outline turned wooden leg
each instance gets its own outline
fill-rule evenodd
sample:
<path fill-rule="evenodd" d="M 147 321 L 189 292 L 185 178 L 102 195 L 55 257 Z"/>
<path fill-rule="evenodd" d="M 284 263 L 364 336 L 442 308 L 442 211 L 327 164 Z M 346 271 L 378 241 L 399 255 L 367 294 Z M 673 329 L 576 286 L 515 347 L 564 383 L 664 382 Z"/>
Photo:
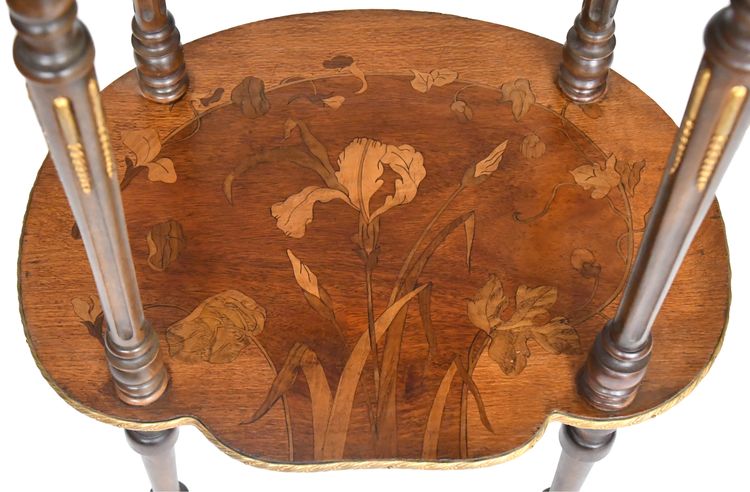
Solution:
<path fill-rule="evenodd" d="M 551 487 L 547 490 L 551 492 L 576 491 L 580 490 L 593 464 L 602 459 L 609 453 L 614 442 L 616 434 L 614 430 L 596 430 L 575 428 L 567 425 L 562 425 L 560 433 L 560 440 L 562 451 L 556 472 Z"/>
<path fill-rule="evenodd" d="M 652 344 L 651 328 L 689 246 L 713 200 L 716 189 L 750 121 L 747 99 L 750 80 L 750 0 L 732 0 L 731 5 L 717 13 L 708 23 L 705 34 L 706 50 L 651 213 L 638 254 L 616 313 L 598 336 L 578 379 L 579 392 L 593 406 L 604 411 L 615 411 L 630 405 L 647 370 Z M 564 426 L 561 438 L 564 450 L 552 490 L 577 490 L 593 462 L 602 457 L 609 448 L 614 431 L 588 431 Z M 690 320 L 685 320 L 684 330 L 690 330 Z"/>
<path fill-rule="evenodd" d="M 174 19 L 167 9 L 165 0 L 133 0 L 135 14 L 132 23 L 132 42 L 137 69 L 137 74 L 141 91 L 144 97 L 159 103 L 170 103 L 180 98 L 187 90 L 188 80 L 179 32 L 175 25 Z"/>
<path fill-rule="evenodd" d="M 731 5 L 717 13 L 708 23 L 705 34 L 706 49 L 680 129 L 678 133 L 632 270 L 616 314 L 598 337 L 579 379 L 579 389 L 590 404 L 604 411 L 618 410 L 631 403 L 644 376 L 651 351 L 651 328 L 689 246 L 713 200 L 716 189 L 750 121 L 747 98 L 750 81 L 750 0 L 732 0 Z M 684 330 L 690 332 L 690 320 L 685 320 Z"/>
<path fill-rule="evenodd" d="M 566 96 L 575 102 L 584 104 L 596 101 L 605 94 L 608 74 L 612 62 L 615 43 L 615 29 L 614 16 L 618 0 L 584 0 L 582 10 L 575 20 L 573 27 L 569 30 L 563 52 L 558 81 L 559 87 Z"/>
<path fill-rule="evenodd" d="M 159 350 L 158 338 L 145 318 L 136 279 L 121 200 L 116 160 L 113 155 L 98 86 L 93 67 L 94 51 L 89 32 L 76 16 L 76 3 L 72 0 L 8 0 L 11 19 L 18 32 L 14 47 L 14 58 L 19 71 L 26 77 L 28 91 L 48 144 L 51 155 L 80 232 L 92 271 L 107 324 L 106 353 L 117 395 L 128 404 L 147 405 L 161 396 L 167 387 L 168 377 Z"/>
<path fill-rule="evenodd" d="M 149 432 L 126 430 L 126 438 L 131 447 L 141 455 L 152 487 L 152 492 L 169 492 L 188 491 L 185 485 L 178 481 L 174 448 L 178 435 L 178 428 Z"/>

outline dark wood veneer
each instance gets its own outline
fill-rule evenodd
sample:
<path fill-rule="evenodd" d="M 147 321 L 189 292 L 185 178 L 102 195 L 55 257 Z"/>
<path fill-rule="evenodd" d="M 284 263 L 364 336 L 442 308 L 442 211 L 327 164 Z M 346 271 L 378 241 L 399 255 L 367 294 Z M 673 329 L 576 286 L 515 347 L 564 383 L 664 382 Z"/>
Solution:
<path fill-rule="evenodd" d="M 154 430 L 187 421 L 199 423 L 236 457 L 272 467 L 301 469 L 348 466 L 468 466 L 513 455 L 534 441 L 550 416 L 582 427 L 613 428 L 658 414 L 685 395 L 709 367 L 723 336 L 729 299 L 729 272 L 725 237 L 719 207 L 713 203 L 655 323 L 653 353 L 639 392 L 629 407 L 607 412 L 590 407 L 576 390 L 575 377 L 605 320 L 613 316 L 677 129 L 657 105 L 617 73 L 610 73 L 607 96 L 596 105 L 580 106 L 565 101 L 556 85 L 560 45 L 519 31 L 449 16 L 410 12 L 354 11 L 289 17 L 245 25 L 198 40 L 183 47 L 192 85 L 182 99 L 170 107 L 141 99 L 134 71 L 124 75 L 104 91 L 137 276 L 147 314 L 160 338 L 172 381 L 163 397 L 143 409 L 124 404 L 115 396 L 99 337 L 102 327 L 87 259 L 52 164 L 46 160 L 32 193 L 21 243 L 18 284 L 29 344 L 47 378 L 68 401 L 95 417 L 133 429 Z M 357 183 L 342 173 L 353 153 L 361 156 L 382 149 L 382 183 L 368 208 L 352 197 Z M 323 191 L 309 223 L 293 214 L 289 198 L 312 185 Z M 372 338 L 378 340 L 378 363 L 368 356 L 355 380 L 343 374 L 354 351 L 368 353 Z M 336 394 L 343 387 L 354 388 L 350 414 L 336 412 Z M 398 172 L 396 156 L 415 167 L 420 153 L 424 175 Z M 414 245 L 419 275 L 399 274 Z M 389 309 L 401 300 L 409 307 L 385 323 Z M 390 196 L 401 202 L 375 217 Z M 537 315 L 524 317 L 531 298 Z"/>

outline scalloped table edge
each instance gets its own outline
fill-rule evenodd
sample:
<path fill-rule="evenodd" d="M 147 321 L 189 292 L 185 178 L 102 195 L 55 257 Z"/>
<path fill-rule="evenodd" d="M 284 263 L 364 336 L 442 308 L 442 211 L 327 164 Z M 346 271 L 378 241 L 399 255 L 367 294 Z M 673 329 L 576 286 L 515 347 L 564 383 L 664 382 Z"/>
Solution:
<path fill-rule="evenodd" d="M 688 397 L 709 372 L 720 352 L 727 332 L 732 295 L 731 286 L 732 271 L 727 238 L 724 234 L 728 268 L 727 281 L 727 305 L 721 334 L 706 365 L 699 371 L 693 380 L 666 400 L 651 408 L 632 415 L 602 419 L 590 418 L 554 411 L 545 418 L 530 439 L 523 444 L 503 454 L 481 458 L 461 460 L 439 460 L 432 461 L 397 459 L 363 460 L 348 460 L 329 462 L 288 463 L 262 460 L 245 455 L 220 441 L 199 418 L 187 415 L 160 421 L 134 421 L 113 417 L 81 403 L 67 394 L 49 374 L 41 363 L 31 343 L 22 302 L 21 275 L 21 251 L 26 230 L 25 226 L 32 194 L 37 184 L 43 166 L 40 166 L 31 189 L 23 220 L 23 225 L 19 240 L 19 254 L 17 262 L 17 284 L 20 315 L 27 344 L 36 365 L 46 382 L 71 407 L 92 419 L 124 429 L 144 431 L 158 431 L 189 425 L 198 429 L 210 442 L 227 455 L 243 463 L 266 470 L 289 472 L 309 472 L 356 469 L 389 469 L 452 470 L 481 468 L 503 463 L 519 457 L 532 448 L 541 439 L 550 423 L 555 422 L 586 429 L 617 429 L 641 423 L 664 413 Z M 112 83 L 118 82 L 132 74 L 133 69 L 116 78 Z M 719 210 L 719 219 L 724 230 L 724 222 L 717 199 L 713 200 Z M 242 26 L 235 26 L 218 32 L 230 31 Z M 289 15 L 266 20 L 276 20 L 296 15 Z M 542 36 L 531 34 L 547 41 L 556 42 Z M 627 78 L 612 70 L 624 80 L 632 84 Z M 378 11 L 390 11 L 399 9 L 374 9 Z M 202 40 L 210 36 L 204 36 L 193 41 Z M 518 30 L 509 26 L 503 26 L 509 29 Z M 411 9 L 404 12 L 418 12 Z M 337 10 L 325 13 L 341 12 Z M 450 17 L 467 18 L 451 15 Z"/>
<path fill-rule="evenodd" d="M 431 461 L 390 459 L 374 460 L 343 461 L 320 463 L 295 463 L 273 462 L 247 456 L 221 442 L 197 417 L 183 416 L 163 421 L 141 422 L 125 420 L 107 415 L 80 403 L 59 387 L 40 362 L 29 340 L 23 308 L 19 305 L 26 341 L 35 363 L 44 379 L 63 400 L 76 410 L 98 421 L 128 430 L 151 431 L 164 430 L 186 425 L 190 425 L 198 429 L 210 442 L 227 455 L 246 464 L 256 467 L 275 471 L 296 472 L 310 472 L 335 470 L 393 468 L 431 470 L 437 469 L 448 470 L 468 469 L 488 467 L 515 459 L 531 449 L 542 438 L 550 422 L 558 422 L 580 428 L 597 429 L 617 429 L 640 423 L 660 415 L 673 407 L 690 395 L 708 373 L 721 350 L 726 333 L 729 319 L 728 313 L 731 302 L 731 288 L 728 288 L 728 304 L 721 336 L 708 362 L 691 382 L 671 397 L 655 407 L 627 417 L 615 417 L 611 419 L 592 419 L 555 411 L 547 416 L 532 437 L 522 445 L 501 455 L 475 459 L 461 460 L 442 460 Z M 731 281 L 731 267 L 728 276 Z M 19 303 L 21 291 L 19 284 Z"/>

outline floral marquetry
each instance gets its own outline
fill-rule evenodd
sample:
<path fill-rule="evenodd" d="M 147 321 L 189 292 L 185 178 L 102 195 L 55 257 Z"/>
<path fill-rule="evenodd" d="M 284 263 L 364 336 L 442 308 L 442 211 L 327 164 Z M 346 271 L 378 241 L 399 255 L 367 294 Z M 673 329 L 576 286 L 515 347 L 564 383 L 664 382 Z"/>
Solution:
<path fill-rule="evenodd" d="M 560 46 L 521 32 L 453 17 L 379 11 L 321 14 L 269 21 L 216 34 L 217 45 L 200 41 L 184 46 L 194 85 L 172 108 L 148 106 L 137 97 L 135 75 L 130 73 L 105 90 L 129 233 L 146 316 L 159 335 L 172 380 L 165 396 L 149 407 L 135 408 L 120 404 L 109 381 L 102 353 L 103 317 L 83 249 L 50 162 L 44 164 L 31 198 L 21 249 L 21 299 L 31 348 L 59 392 L 80 409 L 103 420 L 138 429 L 157 429 L 188 421 L 202 427 L 225 450 L 243 460 L 269 467 L 311 469 L 346 466 L 469 466 L 513 456 L 533 443 L 550 418 L 591 427 L 616 427 L 655 415 L 683 397 L 704 373 L 724 332 L 728 271 L 721 215 L 714 207 L 655 326 L 654 337 L 668 341 L 656 349 L 642 389 L 632 407 L 612 414 L 594 410 L 577 393 L 573 382 L 599 330 L 613 314 L 625 286 L 675 130 L 674 124 L 641 92 L 612 73 L 608 96 L 594 107 L 567 104 L 553 84 Z M 264 60 L 269 46 L 284 46 L 282 60 Z M 452 40 L 444 46 L 408 47 L 430 38 Z M 647 137 L 634 139 L 644 118 L 651 122 Z M 486 49 L 453 51 L 481 39 Z M 686 300 L 702 299 L 699 317 Z M 81 355 L 71 360 L 59 356 L 67 350 Z M 520 52 L 507 52 L 496 47 L 517 46 Z M 684 316 L 694 324 L 686 335 Z M 382 36 L 367 33 L 385 26 Z"/>

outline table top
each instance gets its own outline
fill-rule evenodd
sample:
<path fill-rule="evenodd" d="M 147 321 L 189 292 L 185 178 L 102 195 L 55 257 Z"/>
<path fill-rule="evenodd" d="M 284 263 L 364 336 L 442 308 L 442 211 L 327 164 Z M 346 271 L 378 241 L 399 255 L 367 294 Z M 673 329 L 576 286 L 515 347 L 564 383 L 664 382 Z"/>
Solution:
<path fill-rule="evenodd" d="M 245 25 L 200 39 L 184 46 L 192 86 L 185 97 L 169 107 L 148 102 L 139 97 L 134 71 L 126 74 L 102 92 L 117 158 L 134 262 L 147 315 L 159 335 L 172 380 L 165 396 L 147 408 L 130 407 L 119 401 L 110 382 L 101 342 L 102 316 L 85 253 L 51 162 L 45 161 L 31 195 L 18 259 L 20 299 L 29 345 L 44 375 L 63 398 L 92 417 L 124 427 L 150 430 L 194 423 L 227 453 L 255 465 L 296 470 L 376 466 L 467 467 L 503 461 L 531 447 L 551 418 L 592 429 L 617 427 L 650 418 L 681 400 L 707 371 L 723 338 L 729 301 L 729 268 L 722 219 L 715 203 L 694 241 L 654 327 L 654 354 L 638 397 L 629 408 L 609 414 L 591 408 L 576 393 L 574 380 L 597 333 L 615 311 L 677 128 L 661 109 L 635 86 L 613 72 L 605 100 L 585 107 L 567 103 L 554 85 L 561 45 L 514 29 L 451 16 L 403 11 L 347 11 L 286 17 Z"/>

